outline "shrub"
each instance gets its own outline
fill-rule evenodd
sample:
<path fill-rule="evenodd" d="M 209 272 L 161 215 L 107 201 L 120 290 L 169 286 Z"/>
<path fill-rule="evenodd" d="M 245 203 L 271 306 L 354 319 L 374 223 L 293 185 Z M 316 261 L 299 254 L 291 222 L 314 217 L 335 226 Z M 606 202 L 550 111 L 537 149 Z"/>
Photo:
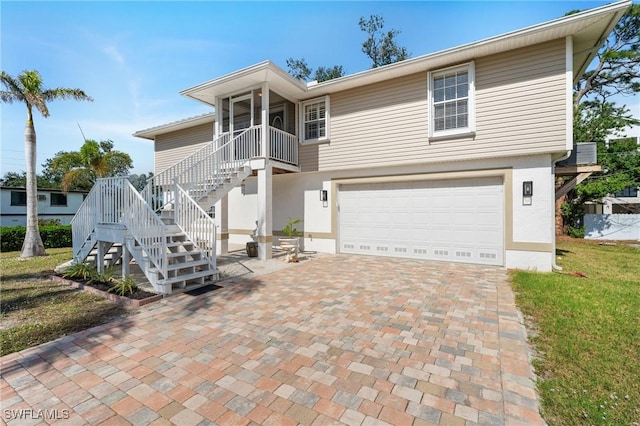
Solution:
<path fill-rule="evenodd" d="M 107 267 L 102 270 L 102 272 L 94 271 L 88 283 L 89 284 L 110 284 L 113 278 L 114 274 L 113 268 Z"/>
<path fill-rule="evenodd" d="M 95 266 L 84 263 L 78 263 L 70 266 L 66 269 L 62 275 L 65 278 L 77 279 L 81 279 L 86 280 L 95 275 L 97 271 L 96 270 Z"/>
<path fill-rule="evenodd" d="M 72 247 L 72 234 L 71 225 L 48 225 L 39 227 L 40 234 L 45 248 L 55 248 Z M 16 227 L 0 227 L 0 251 L 4 252 L 15 251 L 20 251 L 26 234 L 26 228 L 22 226 Z"/>
<path fill-rule="evenodd" d="M 577 227 L 569 226 L 568 231 L 569 236 L 573 237 L 571 238 L 576 238 L 583 239 L 585 235 L 585 231 L 586 227 L 585 226 Z"/>
<path fill-rule="evenodd" d="M 127 276 L 121 280 L 116 280 L 115 282 L 109 290 L 109 292 L 113 292 L 118 295 L 123 296 L 134 293 L 138 288 L 137 284 L 133 278 Z"/>

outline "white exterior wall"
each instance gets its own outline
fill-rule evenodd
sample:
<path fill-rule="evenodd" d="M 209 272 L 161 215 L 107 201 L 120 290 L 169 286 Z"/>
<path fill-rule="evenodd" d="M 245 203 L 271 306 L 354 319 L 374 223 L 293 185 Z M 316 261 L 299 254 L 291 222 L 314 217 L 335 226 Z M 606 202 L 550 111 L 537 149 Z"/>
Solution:
<path fill-rule="evenodd" d="M 273 179 L 273 219 L 274 241 L 276 246 L 278 233 L 290 218 L 301 218 L 305 221 L 299 228 L 305 231 L 303 250 L 330 253 L 337 253 L 339 213 L 336 204 L 336 181 L 347 184 L 349 179 L 359 179 L 406 176 L 406 180 L 425 180 L 433 176 L 439 179 L 454 178 L 461 173 L 495 173 L 505 175 L 505 190 L 511 188 L 505 200 L 505 267 L 550 271 L 553 260 L 554 193 L 550 155 L 538 155 L 508 158 L 394 167 L 275 175 Z M 249 177 L 245 182 L 245 196 L 238 187 L 229 193 L 229 230 L 231 243 L 244 243 L 251 240 L 250 231 L 254 229 L 257 215 L 256 177 Z M 533 196 L 530 205 L 523 205 L 522 181 L 533 181 Z M 322 188 L 328 191 L 328 202 L 322 203 L 319 192 Z M 216 209 L 216 220 L 219 221 L 219 205 Z"/>
<path fill-rule="evenodd" d="M 42 220 L 59 220 L 60 224 L 67 225 L 70 223 L 83 201 L 83 193 L 71 192 L 67 194 L 67 206 L 50 206 L 50 191 L 40 191 L 37 192 L 39 196 L 45 195 L 45 200 L 38 201 L 38 217 Z M 0 226 L 26 226 L 26 206 L 11 206 L 11 191 L 17 191 L 24 192 L 23 188 L 2 188 L 0 192 Z"/>

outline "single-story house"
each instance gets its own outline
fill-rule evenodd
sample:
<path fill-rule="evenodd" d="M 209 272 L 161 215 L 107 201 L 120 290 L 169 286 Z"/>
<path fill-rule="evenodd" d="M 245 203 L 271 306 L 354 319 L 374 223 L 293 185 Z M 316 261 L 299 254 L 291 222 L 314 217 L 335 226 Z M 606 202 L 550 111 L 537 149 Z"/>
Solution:
<path fill-rule="evenodd" d="M 47 189 L 39 188 L 37 197 L 38 203 L 38 218 L 42 220 L 50 220 L 59 221 L 60 224 L 67 225 L 71 223 L 71 221 L 82 203 L 87 193 L 86 191 L 71 191 L 64 193 L 58 189 Z M 27 200 L 26 193 L 26 189 L 21 187 L 0 187 L 0 226 L 6 227 L 17 226 L 26 226 L 26 206 Z"/>
<path fill-rule="evenodd" d="M 128 246 L 135 259 L 149 264 L 155 287 L 164 293 L 191 283 L 186 277 L 215 276 L 215 255 L 226 252 L 231 244 L 257 240 L 259 258 L 269 259 L 289 218 L 300 218 L 304 250 L 483 264 L 550 272 L 555 260 L 554 212 L 555 206 L 554 170 L 556 162 L 569 157 L 574 142 L 572 128 L 572 88 L 631 2 L 621 1 L 497 36 L 323 82 L 306 83 L 294 78 L 272 61 L 265 61 L 183 90 L 180 94 L 211 106 L 211 113 L 138 131 L 135 136 L 155 141 L 155 175 L 140 197 L 149 208 L 112 182 L 103 182 L 91 205 L 105 205 L 104 194 L 115 194 L 112 209 L 102 209 L 101 226 L 109 225 L 109 231 L 97 229 L 86 213 L 74 244 L 77 259 L 82 259 L 90 246 L 123 238 L 136 241 Z M 183 257 L 184 248 L 173 250 L 180 240 L 206 254 L 201 257 Z M 156 224 L 158 233 L 136 231 L 144 221 L 146 231 Z M 118 208 L 124 198 L 137 207 Z M 181 262 L 198 267 L 179 272 Z M 167 246 L 155 251 L 151 248 L 154 241 Z M 114 226 L 126 231 L 117 238 Z M 157 211 L 160 222 L 148 212 Z"/>

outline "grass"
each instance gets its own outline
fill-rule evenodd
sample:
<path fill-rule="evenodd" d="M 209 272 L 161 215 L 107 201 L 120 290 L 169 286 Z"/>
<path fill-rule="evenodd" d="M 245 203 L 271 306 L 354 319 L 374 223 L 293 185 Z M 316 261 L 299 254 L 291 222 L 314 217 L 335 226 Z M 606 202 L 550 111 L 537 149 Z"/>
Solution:
<path fill-rule="evenodd" d="M 104 299 L 49 280 L 47 276 L 53 272 L 53 268 L 71 258 L 71 249 L 47 249 L 48 256 L 23 260 L 19 259 L 19 252 L 10 252 L 0 253 L 0 355 L 4 355 L 56 339 L 70 333 L 80 331 L 104 323 L 117 316 L 121 316 L 127 312 L 124 307 Z"/>
<path fill-rule="evenodd" d="M 601 245 L 593 241 L 564 239 L 558 242 L 558 264 L 563 267 L 563 273 L 542 274 L 518 271 L 513 273 L 513 282 L 517 304 L 531 324 L 530 338 L 538 356 L 534 361 L 534 367 L 540 379 L 538 386 L 542 401 L 542 415 L 548 423 L 554 425 L 637 425 L 640 420 L 640 250 L 625 244 Z M 587 277 L 578 277 L 576 271 Z"/>

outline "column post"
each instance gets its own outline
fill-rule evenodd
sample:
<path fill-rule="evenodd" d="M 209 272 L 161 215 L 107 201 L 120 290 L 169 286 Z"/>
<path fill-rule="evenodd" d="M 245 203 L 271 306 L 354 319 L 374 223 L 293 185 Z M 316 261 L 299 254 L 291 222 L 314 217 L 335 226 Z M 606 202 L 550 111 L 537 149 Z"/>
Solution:
<path fill-rule="evenodd" d="M 257 214 L 258 220 L 258 255 L 261 260 L 272 259 L 272 248 L 273 244 L 272 227 L 272 167 L 267 160 L 264 168 L 258 170 L 258 210 Z"/>
<path fill-rule="evenodd" d="M 228 254 L 229 246 L 228 216 L 228 193 L 220 201 L 220 211 L 215 213 L 219 215 L 220 220 L 219 223 L 219 235 L 218 235 L 220 246 L 220 254 L 223 255 Z"/>

